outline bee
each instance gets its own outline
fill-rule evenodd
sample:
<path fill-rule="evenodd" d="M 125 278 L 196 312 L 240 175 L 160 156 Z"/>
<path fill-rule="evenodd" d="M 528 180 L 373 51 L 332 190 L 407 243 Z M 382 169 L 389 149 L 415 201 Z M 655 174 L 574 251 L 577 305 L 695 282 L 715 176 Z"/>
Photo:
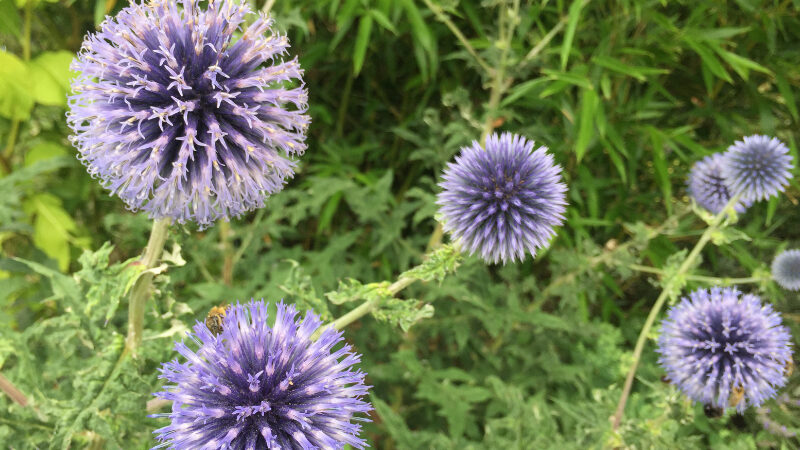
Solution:
<path fill-rule="evenodd" d="M 722 417 L 724 412 L 723 408 L 719 408 L 709 404 L 705 404 L 703 409 L 706 416 L 711 419 Z"/>
<path fill-rule="evenodd" d="M 213 335 L 217 336 L 222 333 L 223 329 L 223 322 L 226 315 L 227 305 L 223 305 L 221 306 L 215 306 L 211 308 L 208 314 L 205 319 L 205 324 L 210 331 Z"/>
<path fill-rule="evenodd" d="M 793 374 L 794 368 L 794 363 L 792 359 L 790 359 L 792 358 L 788 359 L 784 367 L 784 374 L 788 379 Z"/>
<path fill-rule="evenodd" d="M 744 388 L 740 385 L 735 385 L 737 386 L 732 386 L 731 393 L 729 399 L 729 407 L 736 407 L 744 398 L 745 392 Z"/>

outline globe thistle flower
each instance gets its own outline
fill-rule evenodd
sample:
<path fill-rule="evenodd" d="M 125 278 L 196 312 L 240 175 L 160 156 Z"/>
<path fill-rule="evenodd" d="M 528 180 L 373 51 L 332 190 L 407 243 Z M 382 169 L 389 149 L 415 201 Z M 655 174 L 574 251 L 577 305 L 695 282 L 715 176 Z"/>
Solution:
<path fill-rule="evenodd" d="M 720 213 L 730 200 L 731 195 L 724 178 L 722 174 L 722 167 L 724 158 L 721 153 L 716 153 L 702 159 L 694 164 L 689 174 L 687 185 L 689 195 L 694 199 L 697 204 L 710 212 L 714 214 Z M 741 213 L 745 211 L 748 205 L 739 200 L 734 207 L 737 212 Z"/>
<path fill-rule="evenodd" d="M 342 333 L 331 328 L 324 328 L 316 341 L 311 336 L 322 326 L 319 317 L 309 312 L 302 321 L 293 306 L 278 304 L 274 325 L 267 325 L 267 305 L 262 301 L 229 306 L 222 322 L 222 332 L 215 336 L 204 323 L 197 322 L 190 336 L 196 351 L 181 342 L 174 347 L 187 361 L 182 363 L 176 360 L 163 364 L 161 377 L 174 384 L 154 395 L 173 402 L 172 412 L 153 416 L 170 418 L 171 424 L 155 431 L 162 447 L 179 449 L 214 448 L 247 449 L 280 448 L 285 449 L 342 448 L 347 444 L 360 449 L 367 445 L 359 436 L 361 425 L 353 423 L 354 415 L 371 411 L 370 405 L 362 400 L 369 387 L 364 385 L 365 373 L 351 368 L 361 360 L 348 344 L 334 350 L 342 341 Z"/>
<path fill-rule="evenodd" d="M 195 221 L 203 228 L 218 219 L 232 217 L 263 206 L 266 197 L 281 190 L 297 164 L 289 157 L 303 154 L 308 123 L 306 90 L 302 86 L 302 72 L 296 59 L 282 61 L 289 45 L 287 38 L 272 31 L 272 20 L 259 14 L 249 27 L 242 25 L 252 13 L 246 2 L 239 3 L 229 0 L 209 0 L 205 10 L 194 0 L 172 1 L 156 0 L 126 7 L 114 18 L 108 18 L 97 33 L 88 35 L 71 69 L 79 73 L 72 83 L 73 94 L 69 101 L 68 123 L 74 134 L 71 139 L 90 174 L 100 179 L 103 186 L 121 198 L 131 210 L 145 210 L 151 218 L 170 218 L 178 222 Z"/>
<path fill-rule="evenodd" d="M 724 156 L 722 167 L 722 172 L 730 192 L 734 195 L 740 195 L 743 201 L 752 201 L 765 200 L 784 191 L 791 177 L 792 161 L 788 148 L 778 139 L 760 135 L 747 136 L 730 146 Z"/>
<path fill-rule="evenodd" d="M 686 395 L 693 400 L 717 408 L 735 407 L 740 413 L 748 406 L 758 406 L 776 394 L 776 389 L 786 384 L 785 367 L 791 360 L 790 335 L 788 329 L 781 325 L 781 316 L 768 304 L 763 305 L 756 295 L 742 293 L 734 288 L 715 288 L 699 289 L 691 293 L 670 310 L 667 317 L 662 323 L 662 332 L 658 340 L 659 363 L 666 370 L 668 378 Z"/>
<path fill-rule="evenodd" d="M 437 200 L 443 220 L 443 229 L 451 234 L 471 254 L 478 253 L 487 262 L 524 260 L 527 251 L 534 257 L 537 250 L 546 247 L 555 233 L 554 228 L 564 221 L 566 185 L 561 181 L 561 169 L 543 146 L 534 151 L 534 142 L 510 133 L 488 136 L 484 149 L 474 140 L 471 147 L 464 147 L 454 163 L 448 163 L 439 186 L 443 188 Z"/>
<path fill-rule="evenodd" d="M 791 291 L 796 291 L 800 290 L 800 250 L 795 249 L 785 251 L 776 256 L 772 264 L 771 270 L 773 279 L 782 287 Z"/>

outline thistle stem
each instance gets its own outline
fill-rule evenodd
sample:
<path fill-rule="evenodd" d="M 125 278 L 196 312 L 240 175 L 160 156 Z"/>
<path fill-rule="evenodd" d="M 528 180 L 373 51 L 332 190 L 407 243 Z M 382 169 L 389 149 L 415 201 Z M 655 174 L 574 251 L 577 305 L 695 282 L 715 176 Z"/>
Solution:
<path fill-rule="evenodd" d="M 153 275 L 150 271 L 140 276 L 132 290 L 129 305 L 129 320 L 128 333 L 126 341 L 126 348 L 133 356 L 137 355 L 137 350 L 141 343 L 142 339 L 145 306 L 151 294 Z M 141 263 L 146 271 L 155 268 L 162 254 L 167 237 L 171 219 L 157 219 L 154 223 Z"/>
<path fill-rule="evenodd" d="M 332 322 L 329 326 L 339 330 L 354 322 L 372 311 L 379 305 L 380 301 L 379 299 L 373 299 L 365 302 Z M 392 296 L 395 295 L 405 288 L 414 283 L 418 279 L 409 277 L 402 277 L 389 286 L 388 291 Z"/>
<path fill-rule="evenodd" d="M 462 44 L 467 51 L 475 60 L 482 69 L 488 74 L 492 74 L 493 70 L 478 53 L 459 29 L 438 5 L 434 5 L 430 0 L 423 0 L 426 5 L 434 14 L 439 20 L 445 24 Z"/>
<path fill-rule="evenodd" d="M 0 373 L 0 390 L 4 393 L 13 401 L 23 407 L 27 407 L 28 403 L 27 397 L 18 389 L 13 385 L 14 384 Z"/>
<path fill-rule="evenodd" d="M 731 285 L 740 284 L 759 283 L 764 281 L 768 281 L 771 278 L 758 276 L 739 278 L 715 277 L 696 275 L 686 275 L 686 280 L 698 281 L 716 285 L 723 285 L 727 286 Z M 636 264 L 632 264 L 628 266 L 630 269 L 642 272 L 655 274 L 664 276 L 665 272 L 663 270 L 653 267 Z"/>
<path fill-rule="evenodd" d="M 12 160 L 21 122 L 20 119 L 13 118 L 6 145 L 2 155 L 2 164 L 5 171 L 10 174 L 12 167 L 11 159 Z M 21 41 L 22 51 L 22 58 L 24 62 L 29 62 L 31 54 L 31 27 L 33 0 L 28 0 L 25 4 L 25 12 L 23 28 L 23 36 Z"/>
<path fill-rule="evenodd" d="M 219 225 L 220 226 L 219 230 L 223 257 L 223 264 L 222 275 L 223 283 L 227 286 L 232 286 L 234 264 L 233 260 L 234 256 L 231 244 L 231 231 L 230 222 L 226 221 L 222 221 Z"/>
<path fill-rule="evenodd" d="M 720 212 L 715 216 L 694 247 L 675 273 L 664 282 L 664 287 L 652 308 L 639 335 L 634 349 L 632 365 L 628 371 L 613 420 L 612 430 L 616 431 L 620 425 L 635 376 L 648 335 L 659 313 L 674 287 L 676 281 L 684 275 L 692 266 L 705 246 L 711 239 L 713 234 L 720 229 L 723 222 L 738 200 L 738 196 L 734 196 Z"/>

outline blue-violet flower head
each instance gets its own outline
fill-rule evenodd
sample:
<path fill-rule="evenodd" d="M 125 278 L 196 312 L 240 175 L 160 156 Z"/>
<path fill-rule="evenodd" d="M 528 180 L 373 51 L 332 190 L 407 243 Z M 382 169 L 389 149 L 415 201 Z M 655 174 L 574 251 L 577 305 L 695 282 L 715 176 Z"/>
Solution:
<path fill-rule="evenodd" d="M 695 290 L 673 307 L 663 321 L 661 334 L 658 340 L 659 363 L 666 370 L 668 378 L 690 399 L 719 408 L 735 407 L 740 412 L 749 406 L 759 406 L 766 400 L 775 396 L 776 389 L 786 384 L 785 367 L 792 357 L 791 336 L 787 328 L 782 325 L 780 315 L 768 304 L 762 304 L 760 298 L 751 294 L 743 294 L 736 288 L 713 288 Z M 743 388 L 743 397 L 734 394 L 740 394 Z"/>
<path fill-rule="evenodd" d="M 71 69 L 79 73 L 72 83 L 73 94 L 69 100 L 68 123 L 74 133 L 71 139 L 90 174 L 100 179 L 103 186 L 121 198 L 131 210 L 146 210 L 151 218 L 170 218 L 178 222 L 194 221 L 204 228 L 220 218 L 226 219 L 263 206 L 266 197 L 282 190 L 287 179 L 293 176 L 296 163 L 291 157 L 304 153 L 306 132 L 310 121 L 307 115 L 307 94 L 297 60 L 283 61 L 289 45 L 287 37 L 272 32 L 272 19 L 253 13 L 244 1 L 210 0 L 203 9 L 196 0 L 156 0 L 141 4 L 133 3 L 102 23 L 99 32 L 87 36 Z M 248 28 L 243 25 L 251 14 L 257 17 Z"/>
<path fill-rule="evenodd" d="M 171 424 L 155 431 L 161 445 L 180 450 L 203 448 L 252 449 L 281 449 L 342 448 L 347 444 L 361 450 L 367 443 L 359 437 L 361 426 L 351 421 L 368 419 L 353 416 L 371 411 L 370 405 L 362 400 L 370 387 L 364 385 L 365 373 L 352 369 L 361 359 L 348 344 L 342 345 L 342 332 L 325 327 L 315 341 L 312 337 L 322 324 L 318 316 L 309 312 L 302 321 L 294 307 L 278 304 L 274 324 L 267 324 L 267 306 L 262 300 L 228 306 L 220 335 L 213 334 L 205 324 L 198 322 L 189 336 L 196 351 L 181 342 L 174 347 L 187 362 L 174 361 L 163 364 L 161 377 L 173 383 L 155 395 L 173 402 L 172 412 L 154 416 L 170 418 Z"/>
<path fill-rule="evenodd" d="M 716 153 L 706 157 L 695 163 L 689 173 L 687 185 L 689 194 L 695 201 L 700 206 L 714 214 L 720 213 L 730 200 L 731 195 L 724 178 L 722 174 L 722 166 L 724 158 L 722 153 Z M 734 207 L 737 212 L 741 213 L 745 211 L 748 205 L 740 199 Z"/>
<path fill-rule="evenodd" d="M 792 158 L 787 147 L 776 138 L 761 135 L 745 136 L 742 141 L 737 141 L 727 149 L 723 159 L 722 172 L 731 194 L 741 196 L 742 200 L 751 202 L 761 200 L 765 200 L 784 191 L 791 178 Z"/>
<path fill-rule="evenodd" d="M 534 257 L 538 249 L 546 247 L 555 233 L 554 227 L 563 223 L 566 206 L 565 193 L 568 187 L 562 182 L 561 168 L 543 146 L 534 151 L 534 142 L 518 135 L 504 133 L 500 135 L 494 134 L 486 138 L 485 149 L 475 140 L 470 147 L 464 147 L 454 163 L 448 163 L 440 185 L 443 190 L 438 196 L 437 202 L 443 221 L 443 229 L 451 234 L 469 254 L 479 253 L 483 260 L 493 263 L 524 260 L 527 251 Z"/>
<path fill-rule="evenodd" d="M 781 286 L 787 290 L 796 291 L 800 290 L 800 250 L 794 249 L 792 250 L 787 250 L 777 255 L 773 261 L 771 269 L 773 279 Z"/>

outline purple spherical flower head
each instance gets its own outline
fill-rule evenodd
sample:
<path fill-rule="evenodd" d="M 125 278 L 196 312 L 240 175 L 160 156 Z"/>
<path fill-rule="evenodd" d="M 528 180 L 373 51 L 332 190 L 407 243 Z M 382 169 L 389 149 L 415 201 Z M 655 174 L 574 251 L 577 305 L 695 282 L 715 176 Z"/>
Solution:
<path fill-rule="evenodd" d="M 721 153 L 716 153 L 702 159 L 694 164 L 689 174 L 687 185 L 689 194 L 695 201 L 700 206 L 712 213 L 717 214 L 724 208 L 731 199 L 731 195 L 729 190 L 722 175 L 722 166 L 724 158 Z M 744 212 L 749 205 L 739 200 L 735 206 L 735 210 L 740 213 Z"/>
<path fill-rule="evenodd" d="M 760 135 L 754 135 L 746 137 L 730 146 L 724 156 L 722 172 L 731 194 L 740 195 L 743 201 L 751 201 L 765 200 L 784 191 L 791 177 L 792 158 L 787 147 L 776 138 Z"/>
<path fill-rule="evenodd" d="M 437 200 L 443 220 L 443 229 L 451 234 L 471 254 L 478 253 L 487 262 L 524 260 L 527 251 L 534 257 L 537 250 L 548 245 L 556 227 L 563 223 L 566 202 L 565 198 L 566 186 L 561 180 L 561 170 L 544 146 L 534 150 L 534 142 L 510 133 L 488 136 L 484 150 L 476 140 L 468 147 L 464 147 L 454 163 L 448 163 L 440 185 L 443 189 Z"/>
<path fill-rule="evenodd" d="M 183 343 L 176 343 L 176 349 L 186 360 L 185 364 L 176 360 L 163 365 L 161 376 L 173 384 L 155 395 L 173 402 L 172 413 L 154 415 L 170 418 L 172 424 L 155 431 L 161 446 L 180 450 L 205 448 L 250 449 L 280 449 L 342 448 L 347 444 L 360 449 L 367 445 L 359 436 L 361 426 L 351 420 L 368 421 L 353 415 L 370 411 L 370 405 L 362 400 L 370 387 L 364 385 L 364 373 L 351 367 L 361 360 L 346 344 L 334 350 L 342 341 L 342 332 L 326 327 L 315 341 L 311 337 L 322 325 L 319 317 L 309 312 L 302 321 L 293 306 L 278 304 L 274 326 L 267 325 L 267 305 L 261 300 L 244 305 L 232 305 L 228 309 L 223 322 L 222 333 L 215 337 L 203 323 L 197 323 L 189 336 L 197 349 L 193 350 Z"/>
<path fill-rule="evenodd" d="M 787 290 L 796 291 L 800 290 L 800 250 L 795 249 L 785 251 L 776 256 L 773 261 L 771 270 L 773 279 L 781 286 Z"/>
<path fill-rule="evenodd" d="M 104 187 L 120 197 L 131 210 L 146 210 L 152 218 L 171 218 L 179 222 L 196 221 L 202 228 L 221 218 L 229 218 L 263 206 L 266 197 L 281 190 L 297 164 L 289 157 L 302 154 L 308 122 L 306 90 L 302 87 L 301 70 L 296 58 L 285 63 L 281 58 L 289 46 L 287 38 L 272 32 L 272 20 L 259 15 L 248 28 L 243 25 L 252 13 L 246 2 L 238 3 L 231 0 L 209 1 L 203 10 L 196 0 L 171 1 L 157 0 L 124 8 L 115 18 L 108 18 L 97 33 L 88 35 L 71 69 L 80 73 L 73 81 L 67 119 L 74 134 L 71 138 L 90 174 L 100 179 Z"/>
<path fill-rule="evenodd" d="M 671 309 L 662 323 L 662 330 L 658 342 L 659 362 L 666 371 L 669 379 L 686 395 L 693 400 L 720 408 L 735 406 L 740 413 L 748 406 L 757 406 L 776 395 L 776 389 L 786 384 L 785 367 L 792 357 L 790 332 L 781 323 L 781 316 L 768 304 L 762 304 L 758 296 L 743 293 L 734 288 L 714 287 L 710 289 L 697 289 Z M 733 390 L 744 389 L 744 398 L 740 401 L 730 398 Z"/>

